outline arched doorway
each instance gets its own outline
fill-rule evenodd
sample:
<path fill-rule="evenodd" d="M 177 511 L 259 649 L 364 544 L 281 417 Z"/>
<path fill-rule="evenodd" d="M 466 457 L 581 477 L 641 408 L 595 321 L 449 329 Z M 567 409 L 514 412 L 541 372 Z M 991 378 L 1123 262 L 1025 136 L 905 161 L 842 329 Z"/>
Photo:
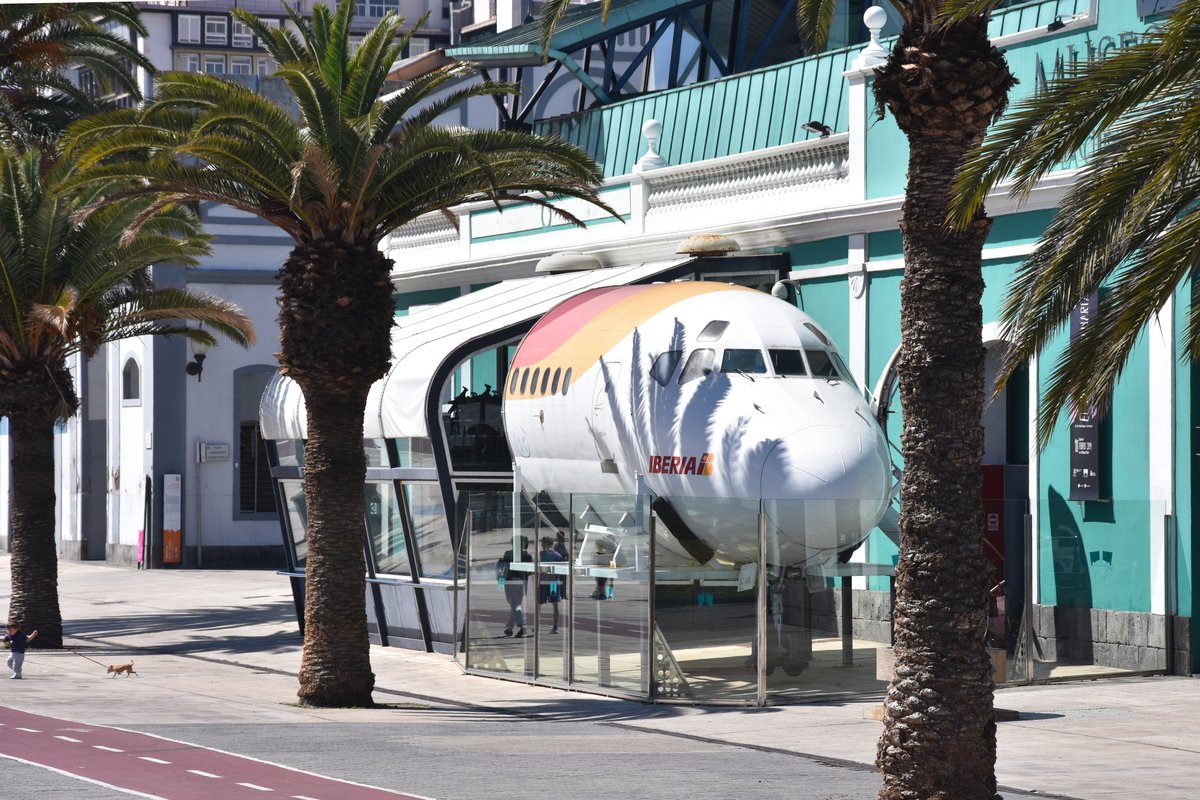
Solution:
<path fill-rule="evenodd" d="M 1012 658 L 1018 645 L 1022 614 L 1026 603 L 1026 578 L 1025 567 L 1029 545 L 1025 520 L 1029 514 L 1030 390 L 1028 367 L 1022 364 L 998 393 L 995 384 L 1009 345 L 997 322 L 984 325 L 982 340 L 985 350 L 985 406 L 981 421 L 984 427 L 983 496 L 985 519 L 984 544 L 991 571 L 987 641 L 989 647 L 1005 650 Z M 903 465 L 900 456 L 900 426 L 888 418 L 898 410 L 898 369 L 899 351 L 897 347 L 875 386 L 873 409 L 892 446 L 893 456 L 902 476 Z M 880 524 L 881 529 L 890 524 L 898 526 L 899 494 L 891 511 Z"/>

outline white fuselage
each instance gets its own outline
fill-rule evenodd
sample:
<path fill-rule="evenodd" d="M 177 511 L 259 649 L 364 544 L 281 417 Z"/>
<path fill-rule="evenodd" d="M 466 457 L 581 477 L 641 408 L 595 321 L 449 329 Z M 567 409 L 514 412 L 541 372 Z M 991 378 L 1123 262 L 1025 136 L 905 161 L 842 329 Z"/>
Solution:
<path fill-rule="evenodd" d="M 523 489 L 531 493 L 545 492 L 562 505 L 565 495 L 634 494 L 640 474 L 651 494 L 668 502 L 688 532 L 681 540 L 699 539 L 724 563 L 742 563 L 758 559 L 758 515 L 761 501 L 765 512 L 769 563 L 791 566 L 829 557 L 860 543 L 877 523 L 888 503 L 892 475 L 884 436 L 826 334 L 803 311 L 766 293 L 722 284 L 691 282 L 595 290 L 568 301 L 541 320 L 519 346 L 505 391 L 505 428 Z M 681 544 L 667 548 L 682 558 L 697 559 L 697 547 Z"/>

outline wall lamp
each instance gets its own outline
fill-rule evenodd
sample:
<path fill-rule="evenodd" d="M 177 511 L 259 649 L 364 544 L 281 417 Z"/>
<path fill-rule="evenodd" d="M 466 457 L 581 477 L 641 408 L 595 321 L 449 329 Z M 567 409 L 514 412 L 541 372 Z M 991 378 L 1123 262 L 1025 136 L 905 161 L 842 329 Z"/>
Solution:
<path fill-rule="evenodd" d="M 193 340 L 189 340 L 189 345 L 194 357 L 186 365 L 186 371 L 188 375 L 196 376 L 199 383 L 202 381 L 203 364 L 205 360 L 209 345 L 205 343 Z"/>
<path fill-rule="evenodd" d="M 800 126 L 807 132 L 817 134 L 822 138 L 829 136 L 834 130 L 822 122 L 817 120 L 812 120 Z"/>
<path fill-rule="evenodd" d="M 1056 17 L 1052 22 L 1047 25 L 1047 31 L 1052 33 L 1062 29 L 1067 25 L 1060 17 Z"/>

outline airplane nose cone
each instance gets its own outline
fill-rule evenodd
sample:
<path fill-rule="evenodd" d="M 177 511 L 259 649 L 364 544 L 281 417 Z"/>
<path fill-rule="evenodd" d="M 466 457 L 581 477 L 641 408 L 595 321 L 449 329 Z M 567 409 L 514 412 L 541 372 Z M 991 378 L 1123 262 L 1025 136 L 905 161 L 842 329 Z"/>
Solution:
<path fill-rule="evenodd" d="M 859 543 L 877 523 L 887 506 L 890 487 L 890 468 L 885 443 L 880 433 L 865 426 L 859 430 L 833 424 L 803 429 L 781 439 L 772 449 L 764 461 L 761 484 L 762 498 L 768 502 L 774 528 L 782 544 L 791 541 L 811 554 L 821 551 L 841 550 Z"/>

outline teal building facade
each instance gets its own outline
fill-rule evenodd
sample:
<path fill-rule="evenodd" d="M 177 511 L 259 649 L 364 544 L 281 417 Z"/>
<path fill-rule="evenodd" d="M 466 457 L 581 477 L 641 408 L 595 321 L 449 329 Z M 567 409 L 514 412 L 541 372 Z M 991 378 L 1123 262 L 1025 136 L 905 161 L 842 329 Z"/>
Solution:
<path fill-rule="evenodd" d="M 871 81 L 897 23 L 846 38 L 861 43 L 737 72 L 729 51 L 700 35 L 697 12 L 687 24 L 676 4 L 657 2 L 653 10 L 696 40 L 692 79 L 622 99 L 611 94 L 571 114 L 530 122 L 535 131 L 561 136 L 591 152 L 605 171 L 604 197 L 622 218 L 618 221 L 570 201 L 570 209 L 595 222 L 579 232 L 534 208 L 496 209 L 483 203 L 454 209 L 457 224 L 433 215 L 395 232 L 384 244 L 395 261 L 398 312 L 415 319 L 438 302 L 458 303 L 511 280 L 537 280 L 541 259 L 566 251 L 590 258 L 597 272 L 663 264 L 637 273 L 645 281 L 678 269 L 680 243 L 698 234 L 716 234 L 737 242 L 737 254 L 706 258 L 691 277 L 733 281 L 772 291 L 816 318 L 836 344 L 885 427 L 899 475 L 901 416 L 894 369 L 900 338 L 899 288 L 904 265 L 898 221 L 906 180 L 907 142 L 890 117 L 875 118 Z M 1034 447 L 1039 395 L 1069 335 L 1067 330 L 1011 379 L 985 410 L 985 538 L 994 579 L 987 635 L 1000 683 L 1151 673 L 1192 674 L 1200 665 L 1200 631 L 1191 622 L 1198 593 L 1192 571 L 1200 541 L 1193 509 L 1200 424 L 1200 370 L 1181 358 L 1184 327 L 1194 289 L 1189 280 L 1145 332 L 1116 390 L 1110 411 L 1085 431 L 1060 418 L 1045 450 Z M 494 599 L 469 581 L 473 564 L 492 564 L 500 554 L 477 533 L 480 515 L 503 509 L 537 540 L 536 499 L 515 497 L 501 458 L 484 471 L 456 466 L 450 456 L 450 407 L 457 398 L 489 402 L 487 392 L 506 383 L 507 358 L 537 315 L 532 309 L 523 322 L 480 334 L 439 361 L 430 395 L 443 401 L 441 424 L 431 410 L 426 430 L 380 429 L 376 479 L 394 501 L 372 534 L 402 520 L 409 550 L 425 547 L 414 532 L 427 525 L 442 538 L 438 573 L 421 574 L 417 552 L 398 569 L 372 571 L 377 634 L 404 616 L 409 645 L 455 653 L 469 670 L 544 683 L 657 698 L 678 697 L 681 680 L 697 698 L 746 700 L 880 690 L 886 677 L 891 618 L 889 576 L 897 551 L 893 515 L 837 568 L 806 576 L 803 601 L 764 581 L 756 601 L 767 624 L 802 615 L 810 652 L 865 669 L 861 681 L 819 669 L 817 655 L 803 676 L 772 676 L 770 659 L 757 659 L 755 630 L 730 626 L 725 640 L 685 648 L 666 620 L 652 617 L 637 641 L 645 657 L 629 679 L 605 678 L 606 655 L 582 651 L 605 620 L 594 616 L 568 640 L 495 641 L 472 627 Z M 1103 59 L 1142 37 L 1160 18 L 1142 16 L 1133 0 L 1047 0 L 1009 6 L 995 13 L 990 31 L 1019 81 L 1010 100 L 1028 95 L 1071 63 Z M 998 314 L 1015 270 L 1032 251 L 1074 177 L 1075 164 L 1053 173 L 1020 204 L 1000 193 L 986 204 L 994 223 L 983 251 L 985 344 L 990 382 L 1006 346 Z M 687 605 L 688 630 L 718 631 L 724 623 L 704 609 L 738 601 L 727 583 L 645 586 L 641 599 L 663 612 Z M 268 388 L 263 429 L 281 454 L 303 433 L 285 422 L 285 391 Z M 485 39 L 460 49 L 459 57 L 482 61 L 498 72 L 528 64 L 509 39 L 490 48 Z M 583 584 L 561 612 L 581 619 L 594 612 Z M 436 615 L 428 611 L 430 589 L 462 586 Z M 292 513 L 284 531 L 294 561 L 303 525 Z M 734 681 L 718 662 L 724 651 L 749 673 Z M 596 63 L 578 96 L 606 85 Z M 276 456 L 276 476 L 294 482 L 288 459 Z M 407 596 L 427 598 L 405 610 Z"/>

